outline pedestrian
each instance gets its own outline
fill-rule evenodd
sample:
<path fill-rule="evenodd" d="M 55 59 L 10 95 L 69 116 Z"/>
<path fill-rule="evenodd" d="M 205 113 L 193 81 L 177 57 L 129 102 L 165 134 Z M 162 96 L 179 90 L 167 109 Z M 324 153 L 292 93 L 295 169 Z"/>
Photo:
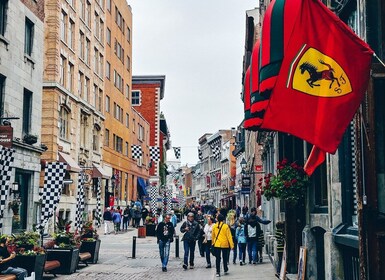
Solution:
<path fill-rule="evenodd" d="M 210 216 L 207 217 L 207 222 L 204 227 L 204 238 L 205 238 L 203 242 L 205 253 L 206 260 L 207 264 L 206 268 L 211 268 L 211 257 L 210 250 L 212 246 L 212 230 L 214 223 L 214 218 Z"/>
<path fill-rule="evenodd" d="M 178 220 L 176 215 L 175 214 L 174 210 L 171 210 L 171 222 L 173 223 L 174 229 L 177 225 Z"/>
<path fill-rule="evenodd" d="M 11 253 L 8 251 L 9 239 L 5 236 L 1 236 L 0 239 L 0 270 L 1 274 L 12 274 L 16 276 L 17 280 L 23 280 L 27 277 L 28 273 L 26 269 L 18 267 L 13 267 L 13 260 L 16 256 L 16 254 L 13 250 Z"/>
<path fill-rule="evenodd" d="M 167 266 L 169 258 L 170 247 L 170 243 L 173 242 L 173 237 L 175 233 L 175 229 L 173 225 L 170 220 L 171 220 L 171 215 L 167 214 L 162 222 L 158 224 L 156 230 L 157 242 L 159 246 L 160 257 L 162 265 L 162 270 L 163 272 L 167 272 Z"/>
<path fill-rule="evenodd" d="M 136 205 L 134 211 L 134 221 L 135 225 L 133 225 L 137 228 L 139 227 L 141 218 L 141 214 L 140 207 Z"/>
<path fill-rule="evenodd" d="M 276 230 L 275 234 L 276 242 L 277 249 L 278 259 L 276 270 L 277 273 L 275 274 L 278 278 L 280 275 L 280 270 L 282 262 L 283 255 L 285 242 L 284 226 L 284 222 L 280 221 L 276 223 Z"/>
<path fill-rule="evenodd" d="M 117 209 L 113 209 L 112 220 L 113 218 L 114 227 L 114 231 L 116 235 L 117 233 L 120 229 L 121 220 L 121 216 L 118 210 Z"/>
<path fill-rule="evenodd" d="M 130 217 L 130 210 L 128 206 L 124 209 L 123 214 L 123 230 L 126 231 L 128 230 L 129 223 Z"/>
<path fill-rule="evenodd" d="M 184 233 L 184 236 L 182 238 L 184 249 L 184 262 L 183 267 L 186 271 L 189 262 L 190 266 L 190 270 L 194 268 L 194 255 L 196 243 L 197 239 L 198 240 L 200 232 L 200 228 L 198 223 L 194 219 L 194 214 L 191 212 L 187 214 L 187 221 L 185 221 L 182 225 L 180 229 L 181 233 Z M 189 257 L 189 261 L 188 263 L 188 259 Z"/>
<path fill-rule="evenodd" d="M 239 249 L 239 256 L 240 266 L 245 265 L 246 247 L 247 237 L 246 239 L 244 219 L 243 217 L 240 217 L 236 231 L 236 237 Z"/>
<path fill-rule="evenodd" d="M 201 257 L 204 257 L 204 248 L 203 244 L 204 236 L 204 230 L 203 232 L 204 226 L 204 218 L 202 214 L 201 210 L 198 210 L 196 215 L 195 218 L 195 219 L 198 223 L 200 228 L 200 232 L 198 240 L 198 246 L 199 252 Z"/>
<path fill-rule="evenodd" d="M 213 226 L 212 235 L 212 245 L 214 249 L 216 260 L 216 276 L 220 278 L 220 273 L 221 255 L 223 259 L 224 274 L 228 274 L 228 257 L 229 249 L 233 249 L 234 247 L 233 239 L 232 238 L 230 228 L 224 221 L 226 217 L 220 213 L 217 217 L 218 222 Z"/>
<path fill-rule="evenodd" d="M 246 216 L 248 212 L 248 208 L 246 204 L 244 204 L 243 208 L 242 206 L 242 211 L 243 217 L 247 217 Z"/>
<path fill-rule="evenodd" d="M 257 252 L 257 262 L 262 263 L 263 261 L 263 249 L 265 245 L 265 242 L 264 233 L 262 229 L 261 230 L 258 237 Z"/>
<path fill-rule="evenodd" d="M 110 207 L 107 207 L 103 215 L 104 225 L 104 234 L 110 234 L 111 230 L 112 216 Z"/>
<path fill-rule="evenodd" d="M 145 221 L 149 213 L 148 209 L 145 207 L 143 207 L 141 211 L 141 216 L 143 224 L 145 224 Z"/>
<path fill-rule="evenodd" d="M 245 231 L 247 239 L 247 247 L 249 258 L 249 264 L 254 263 L 252 264 L 256 264 L 257 260 L 258 237 L 260 233 L 261 229 L 261 228 L 259 223 L 266 224 L 268 224 L 272 221 L 262 219 L 258 216 L 256 214 L 256 208 L 254 207 L 250 209 L 250 214 L 247 220 L 245 227 Z"/>
<path fill-rule="evenodd" d="M 116 211 L 120 214 L 121 220 L 121 221 L 118 225 L 118 227 L 117 231 L 121 231 L 122 225 L 121 227 L 122 222 L 123 211 L 120 207 L 119 204 L 116 209 Z"/>

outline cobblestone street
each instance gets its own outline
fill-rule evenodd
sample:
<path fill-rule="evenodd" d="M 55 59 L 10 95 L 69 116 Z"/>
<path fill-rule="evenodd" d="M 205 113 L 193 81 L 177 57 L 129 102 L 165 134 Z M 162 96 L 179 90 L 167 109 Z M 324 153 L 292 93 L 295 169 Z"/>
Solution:
<path fill-rule="evenodd" d="M 183 261 L 183 244 L 180 242 L 179 258 L 175 258 L 175 241 L 172 245 L 170 252 L 170 258 L 167 272 L 162 272 L 158 249 L 155 237 L 137 238 L 136 249 L 136 258 L 132 259 L 132 248 L 133 236 L 137 236 L 137 230 L 130 228 L 128 232 L 117 234 L 101 235 L 102 241 L 100 251 L 99 260 L 97 264 L 90 264 L 86 268 L 83 264 L 73 275 L 59 275 L 56 278 L 46 273 L 44 279 L 80 279 L 84 280 L 105 279 L 117 280 L 122 279 L 150 279 L 155 276 L 158 279 L 195 279 L 200 280 L 211 279 L 215 279 L 215 268 L 205 269 L 206 264 L 205 258 L 199 256 L 198 250 L 195 251 L 195 268 L 184 271 L 182 267 Z M 229 274 L 221 277 L 227 279 L 253 279 L 270 280 L 277 279 L 274 275 L 273 267 L 266 255 L 263 264 L 242 266 L 230 264 L 229 269 Z M 213 257 L 211 263 L 215 263 Z M 183 236 L 178 232 L 180 237 Z"/>

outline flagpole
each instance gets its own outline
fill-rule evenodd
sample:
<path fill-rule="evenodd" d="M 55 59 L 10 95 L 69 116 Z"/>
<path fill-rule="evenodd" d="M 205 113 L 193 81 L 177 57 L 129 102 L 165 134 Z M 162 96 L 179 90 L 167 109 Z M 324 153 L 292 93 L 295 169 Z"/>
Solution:
<path fill-rule="evenodd" d="M 385 68 L 385 64 L 376 54 L 375 52 L 374 54 L 373 54 L 376 59 L 381 63 L 384 68 Z"/>

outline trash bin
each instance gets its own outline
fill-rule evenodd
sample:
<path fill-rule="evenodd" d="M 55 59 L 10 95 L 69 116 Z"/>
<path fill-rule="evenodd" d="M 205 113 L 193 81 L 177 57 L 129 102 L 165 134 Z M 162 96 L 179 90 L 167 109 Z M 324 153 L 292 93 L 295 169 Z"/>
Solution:
<path fill-rule="evenodd" d="M 138 229 L 138 238 L 145 238 L 146 236 L 146 227 L 144 226 L 139 226 Z"/>

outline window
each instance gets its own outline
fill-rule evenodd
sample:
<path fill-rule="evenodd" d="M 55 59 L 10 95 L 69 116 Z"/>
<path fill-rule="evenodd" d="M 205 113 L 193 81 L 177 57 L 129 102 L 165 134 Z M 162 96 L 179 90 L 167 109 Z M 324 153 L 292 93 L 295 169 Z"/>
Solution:
<path fill-rule="evenodd" d="M 113 145 L 114 143 L 114 150 L 120 153 L 124 152 L 122 151 L 123 145 L 123 139 L 120 137 L 114 134 Z"/>
<path fill-rule="evenodd" d="M 102 107 L 103 93 L 102 89 L 99 89 L 98 104 L 98 108 L 97 108 L 99 112 L 102 112 Z"/>
<path fill-rule="evenodd" d="M 61 40 L 67 43 L 67 14 L 62 9 L 61 14 L 60 31 Z"/>
<path fill-rule="evenodd" d="M 141 104 L 141 92 L 137 90 L 133 90 L 132 89 L 131 94 L 132 95 L 131 102 L 133 106 L 137 105 L 136 106 Z"/>
<path fill-rule="evenodd" d="M 85 36 L 83 32 L 81 31 L 80 30 L 79 43 L 79 54 L 81 59 L 84 60 L 85 58 L 85 45 L 84 47 Z"/>
<path fill-rule="evenodd" d="M 95 108 L 97 107 L 97 103 L 98 99 L 97 95 L 98 93 L 98 89 L 97 85 L 94 84 L 93 91 L 93 99 L 94 103 L 93 104 Z"/>
<path fill-rule="evenodd" d="M 126 58 L 126 68 L 129 72 L 130 71 L 130 67 L 131 63 L 130 58 L 128 55 Z"/>
<path fill-rule="evenodd" d="M 84 93 L 84 74 L 81 72 L 79 72 L 78 83 L 78 93 L 80 97 L 83 97 Z"/>
<path fill-rule="evenodd" d="M 129 127 L 129 115 L 130 114 L 126 113 L 126 117 L 125 124 L 128 129 Z"/>
<path fill-rule="evenodd" d="M 5 80 L 6 78 L 4 76 L 0 75 L 0 116 L 3 116 L 4 112 L 4 106 L 5 90 Z"/>
<path fill-rule="evenodd" d="M 110 81 L 110 75 L 111 67 L 110 69 L 110 64 L 107 60 L 106 65 L 106 76 Z"/>
<path fill-rule="evenodd" d="M 105 103 L 105 110 L 106 112 L 110 112 L 110 98 L 107 94 L 106 96 Z"/>
<path fill-rule="evenodd" d="M 139 134 L 138 139 L 141 141 L 145 140 L 144 139 L 144 128 L 143 126 L 139 124 Z"/>
<path fill-rule="evenodd" d="M 99 150 L 99 137 L 100 129 L 99 127 L 95 125 L 93 131 L 93 151 L 98 152 Z"/>
<path fill-rule="evenodd" d="M 125 156 L 128 156 L 129 152 L 129 143 L 127 142 L 125 142 Z"/>
<path fill-rule="evenodd" d="M 81 19 L 85 20 L 85 1 L 87 0 L 80 0 L 80 8 L 81 16 L 80 14 Z"/>
<path fill-rule="evenodd" d="M 32 108 L 32 92 L 26 89 L 24 89 L 23 100 L 23 120 L 22 129 L 23 135 L 29 134 L 31 130 L 31 126 Z"/>
<path fill-rule="evenodd" d="M 127 31 L 126 35 L 127 37 L 127 41 L 130 42 L 131 40 L 131 32 L 130 27 L 127 26 Z"/>
<path fill-rule="evenodd" d="M 106 0 L 107 9 L 110 13 L 111 11 L 111 0 Z"/>
<path fill-rule="evenodd" d="M 107 44 L 111 46 L 111 32 L 109 28 L 107 28 L 106 36 Z"/>
<path fill-rule="evenodd" d="M 99 55 L 99 70 L 98 74 L 101 78 L 103 75 L 104 69 L 103 71 L 104 63 L 104 58 L 102 54 L 100 52 Z"/>
<path fill-rule="evenodd" d="M 97 39 L 100 39 L 100 34 L 99 21 L 100 23 L 99 19 L 99 16 L 95 11 L 94 24 L 94 33 Z"/>
<path fill-rule="evenodd" d="M 105 129 L 104 141 L 104 145 L 107 146 L 109 146 L 109 137 L 110 139 L 109 134 L 109 130 L 107 129 Z"/>
<path fill-rule="evenodd" d="M 98 74 L 99 74 L 99 53 L 98 49 L 95 48 L 94 51 L 95 55 L 94 53 L 94 72 Z"/>
<path fill-rule="evenodd" d="M 86 4 L 85 17 L 85 21 L 88 27 L 89 26 L 91 25 L 91 3 L 88 2 L 90 1 L 86 0 Z"/>
<path fill-rule="evenodd" d="M 84 99 L 87 101 L 89 101 L 90 95 L 90 79 L 87 77 L 85 77 L 85 83 L 84 87 L 85 85 L 84 96 L 85 94 Z"/>
<path fill-rule="evenodd" d="M 100 26 L 99 24 L 100 32 L 99 30 L 100 36 L 100 41 L 103 42 L 104 40 L 104 21 L 103 23 L 102 19 L 100 19 Z"/>
<path fill-rule="evenodd" d="M 33 46 L 34 28 L 34 23 L 27 18 L 25 20 L 25 46 L 24 51 L 27 55 L 31 56 L 33 50 Z"/>
<path fill-rule="evenodd" d="M 120 44 L 115 38 L 115 45 L 114 43 L 115 52 L 116 56 L 124 63 L 124 50 Z"/>
<path fill-rule="evenodd" d="M 75 32 L 75 23 L 71 18 L 70 21 L 68 35 L 68 44 L 71 49 L 74 49 Z"/>
<path fill-rule="evenodd" d="M 126 85 L 125 92 L 125 96 L 128 100 L 129 99 L 130 93 L 130 87 L 127 83 Z"/>
<path fill-rule="evenodd" d="M 66 82 L 67 64 L 67 60 L 62 54 L 60 57 L 60 81 L 59 81 L 62 86 L 66 86 Z"/>
<path fill-rule="evenodd" d="M 68 73 L 68 91 L 69 89 L 72 93 L 74 89 L 74 87 L 73 89 L 74 85 L 74 66 L 73 64 L 69 62 Z"/>
<path fill-rule="evenodd" d="M 6 25 L 8 0 L 1 0 L 0 3 L 0 35 L 4 36 L 6 28 Z"/>
<path fill-rule="evenodd" d="M 81 114 L 80 123 L 80 147 L 87 147 L 88 141 L 88 137 L 89 133 L 87 127 L 88 129 L 88 119 L 87 115 L 83 114 Z"/>
<path fill-rule="evenodd" d="M 64 139 L 68 139 L 68 125 L 69 113 L 66 109 L 66 108 L 62 106 L 59 113 L 59 137 Z"/>
<path fill-rule="evenodd" d="M 67 0 L 67 1 L 70 5 L 72 8 L 74 5 L 74 0 Z"/>
<path fill-rule="evenodd" d="M 85 56 L 85 60 L 87 65 L 90 65 L 90 49 L 91 43 L 89 39 L 87 38 L 86 37 L 86 41 Z"/>
<path fill-rule="evenodd" d="M 122 93 L 123 89 L 123 85 L 121 76 L 119 75 L 120 74 L 115 71 L 117 70 L 114 70 L 114 86 L 118 88 Z"/>

